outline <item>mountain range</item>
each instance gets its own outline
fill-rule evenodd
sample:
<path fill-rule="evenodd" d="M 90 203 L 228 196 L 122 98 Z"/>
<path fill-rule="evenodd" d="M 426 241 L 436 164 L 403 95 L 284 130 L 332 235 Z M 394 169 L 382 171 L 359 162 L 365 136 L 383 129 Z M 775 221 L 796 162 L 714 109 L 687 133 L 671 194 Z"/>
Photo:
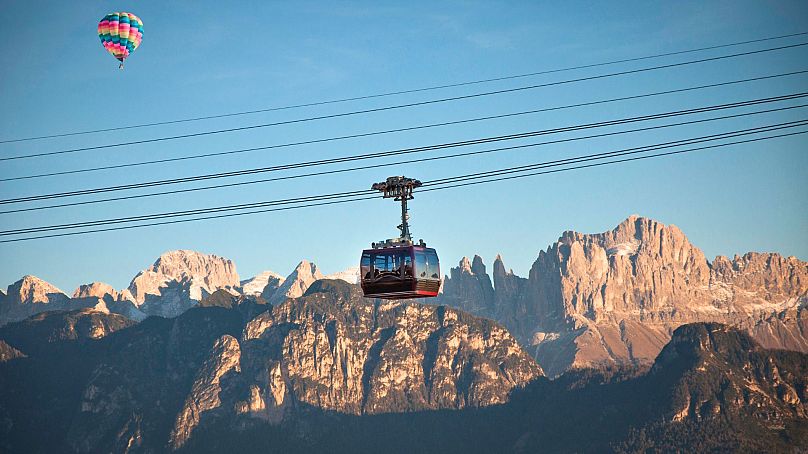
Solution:
<path fill-rule="evenodd" d="M 550 376 L 556 376 L 570 368 L 632 365 L 649 366 L 679 325 L 696 322 L 719 322 L 743 328 L 764 346 L 808 352 L 808 262 L 774 253 L 749 253 L 729 259 L 720 255 L 709 262 L 701 250 L 691 244 L 680 228 L 632 215 L 611 231 L 598 234 L 564 232 L 557 242 L 540 252 L 526 279 L 506 270 L 501 257 L 494 260 L 492 281 L 481 258 L 463 258 L 444 281 L 444 291 L 437 301 L 502 323 L 537 360 Z"/>
<path fill-rule="evenodd" d="M 34 276 L 25 276 L 0 297 L 0 451 L 97 452 L 244 451 L 444 452 L 761 451 L 808 450 L 808 329 L 805 312 L 808 290 L 808 263 L 776 254 L 753 253 L 708 261 L 677 227 L 633 215 L 609 232 L 598 234 L 563 233 L 557 242 L 540 252 L 527 278 L 517 276 L 497 257 L 490 277 L 481 257 L 465 258 L 444 278 L 442 295 L 435 299 L 388 301 L 362 298 L 356 268 L 325 277 L 315 264 L 304 260 L 286 277 L 267 271 L 241 281 L 232 260 L 191 251 L 169 251 L 133 278 L 128 288 L 119 291 L 104 283 L 83 284 L 70 296 Z"/>

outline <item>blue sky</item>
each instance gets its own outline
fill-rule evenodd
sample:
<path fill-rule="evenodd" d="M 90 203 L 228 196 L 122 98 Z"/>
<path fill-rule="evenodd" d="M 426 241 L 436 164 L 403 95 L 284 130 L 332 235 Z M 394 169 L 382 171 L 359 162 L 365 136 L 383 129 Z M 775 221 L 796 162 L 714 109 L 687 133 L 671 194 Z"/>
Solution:
<path fill-rule="evenodd" d="M 6 139 L 296 104 L 580 65 L 799 32 L 808 31 L 808 5 L 804 2 L 427 2 L 239 2 L 237 9 L 227 2 L 128 1 L 36 2 L 6 1 L 0 23 L 0 138 Z M 411 209 L 413 233 L 438 249 L 446 273 L 464 255 L 480 254 L 489 265 L 498 252 L 519 275 L 526 275 L 539 250 L 556 240 L 563 231 L 602 232 L 634 213 L 678 225 L 709 258 L 751 251 L 774 251 L 808 260 L 808 164 L 806 135 L 720 150 L 418 195 Z M 169 226 L 0 245 L 0 287 L 32 273 L 70 292 L 83 282 L 104 281 L 121 288 L 166 249 L 192 249 L 232 258 L 243 279 L 268 268 L 286 274 L 303 258 L 315 261 L 327 274 L 355 264 L 363 246 L 396 233 L 397 208 L 391 201 L 374 201 Z M 19 175 L 283 143 L 526 110 L 806 69 L 808 49 L 800 48 L 730 60 L 463 101 L 228 134 L 0 163 L 0 178 Z M 731 87 L 507 119 L 161 165 L 0 184 L 3 198 L 264 166 L 550 128 L 804 91 L 808 78 L 803 75 Z M 805 108 L 786 112 L 426 164 L 419 164 L 172 196 L 0 216 L 6 229 L 363 189 L 391 174 L 403 174 L 424 180 L 806 118 Z M 2 157 L 300 118 L 546 82 L 806 41 L 804 37 L 675 57 L 466 87 L 209 121 L 21 143 L 0 144 Z M 96 35 L 96 24 L 107 12 L 123 10 L 138 14 L 144 22 L 144 40 L 121 72 Z"/>

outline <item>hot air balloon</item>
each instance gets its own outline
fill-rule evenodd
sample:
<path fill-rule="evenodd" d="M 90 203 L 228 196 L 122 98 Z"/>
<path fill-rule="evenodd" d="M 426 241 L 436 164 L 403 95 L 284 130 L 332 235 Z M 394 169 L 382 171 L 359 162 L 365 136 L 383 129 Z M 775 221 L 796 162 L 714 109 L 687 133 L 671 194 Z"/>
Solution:
<path fill-rule="evenodd" d="M 122 69 L 124 60 L 140 45 L 143 35 L 143 24 L 140 18 L 131 13 L 125 12 L 114 12 L 106 15 L 98 24 L 98 33 L 103 45 L 108 52 L 121 62 L 119 68 Z"/>

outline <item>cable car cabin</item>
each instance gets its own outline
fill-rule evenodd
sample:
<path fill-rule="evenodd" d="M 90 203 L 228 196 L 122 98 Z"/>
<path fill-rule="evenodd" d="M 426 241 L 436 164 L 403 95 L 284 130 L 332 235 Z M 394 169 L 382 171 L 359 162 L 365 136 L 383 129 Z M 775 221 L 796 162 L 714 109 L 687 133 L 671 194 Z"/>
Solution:
<path fill-rule="evenodd" d="M 365 297 L 372 298 L 395 299 L 433 297 L 437 296 L 441 284 L 439 262 L 435 249 L 414 245 L 408 246 L 386 247 L 364 250 L 360 261 L 361 286 Z"/>

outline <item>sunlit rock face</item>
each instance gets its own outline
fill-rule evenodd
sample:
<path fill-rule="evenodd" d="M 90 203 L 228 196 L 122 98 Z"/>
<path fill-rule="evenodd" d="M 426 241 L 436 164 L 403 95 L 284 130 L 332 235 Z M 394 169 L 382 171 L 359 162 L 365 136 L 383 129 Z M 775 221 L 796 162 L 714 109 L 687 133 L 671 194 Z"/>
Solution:
<path fill-rule="evenodd" d="M 172 317 L 176 316 L 195 305 L 204 298 L 219 289 L 232 289 L 234 293 L 240 284 L 235 265 L 232 261 L 218 256 L 185 250 L 163 253 L 152 266 L 141 272 L 133 279 L 126 291 L 121 294 L 123 299 L 131 298 L 132 302 L 145 314 Z"/>
<path fill-rule="evenodd" d="M 476 274 L 466 260 L 447 277 L 440 301 L 500 321 L 532 352 L 549 375 L 554 376 L 571 367 L 597 367 L 627 364 L 650 365 L 677 326 L 690 322 L 717 321 L 742 327 L 767 347 L 808 351 L 808 323 L 805 309 L 808 299 L 808 263 L 776 254 L 749 253 L 731 260 L 720 256 L 710 264 L 700 250 L 691 244 L 679 227 L 632 215 L 611 231 L 599 234 L 564 233 L 557 242 L 540 252 L 526 280 L 506 272 L 500 256 L 494 263 L 494 299 L 484 290 L 488 277 L 478 264 Z"/>
<path fill-rule="evenodd" d="M 276 289 L 282 284 L 285 278 L 279 274 L 272 271 L 267 270 L 249 279 L 243 280 L 241 282 L 241 293 L 245 295 L 262 296 L 267 286 Z"/>
<path fill-rule="evenodd" d="M 118 299 L 119 294 L 111 285 L 100 282 L 92 282 L 92 283 L 79 286 L 73 293 L 72 298 L 90 298 L 90 297 L 102 299 L 106 301 L 114 301 Z"/>
<path fill-rule="evenodd" d="M 341 281 L 320 281 L 314 282 L 304 296 L 254 314 L 255 302 L 247 297 L 234 297 L 232 306 L 197 306 L 174 318 L 151 317 L 137 324 L 117 315 L 92 311 L 48 312 L 0 328 L 0 417 L 0 446 L 3 452 L 257 452 L 363 452 L 390 449 L 403 452 L 474 452 L 611 451 L 639 452 L 651 448 L 665 452 L 691 451 L 694 446 L 720 450 L 729 446 L 750 447 L 753 452 L 802 452 L 808 445 L 802 436 L 808 415 L 808 354 L 762 348 L 747 333 L 715 322 L 679 326 L 648 372 L 609 375 L 599 371 L 577 371 L 553 381 L 540 378 L 541 370 L 506 331 L 495 323 L 449 308 L 402 301 L 387 304 L 359 299 L 357 288 Z M 219 290 L 217 299 L 229 297 Z"/>
<path fill-rule="evenodd" d="M 477 318 L 452 309 L 405 302 L 384 302 L 363 300 L 356 286 L 341 285 L 340 290 L 312 291 L 302 298 L 290 300 L 255 318 L 244 329 L 243 373 L 260 378 L 256 385 L 261 392 L 265 410 L 258 415 L 269 418 L 292 399 L 336 411 L 358 414 L 426 409 L 475 407 L 504 402 L 513 387 L 522 385 L 541 374 L 540 368 L 525 354 L 507 331 L 493 322 Z M 252 354 L 271 351 L 278 342 L 284 346 L 270 356 Z M 335 283 L 341 281 L 317 281 Z"/>
<path fill-rule="evenodd" d="M 755 419 L 769 427 L 783 425 L 785 420 L 795 418 L 808 421 L 808 400 L 805 393 L 808 389 L 804 379 L 808 366 L 806 355 L 793 352 L 773 351 L 765 349 L 746 333 L 718 323 L 687 324 L 676 329 L 669 342 L 662 350 L 650 371 L 650 378 L 678 376 L 670 403 L 660 408 L 666 415 L 666 419 L 676 422 L 689 420 L 698 423 L 714 418 L 738 417 Z"/>
<path fill-rule="evenodd" d="M 279 424 L 300 418 L 310 409 L 353 415 L 410 412 L 420 410 L 479 408 L 507 402 L 512 391 L 543 375 L 541 369 L 500 324 L 450 308 L 400 301 L 391 303 L 364 299 L 358 286 L 339 280 L 319 280 L 310 285 L 305 296 L 287 299 L 277 306 L 262 305 L 263 311 L 254 316 L 255 304 L 246 298 L 234 298 L 232 307 L 211 306 L 195 307 L 172 319 L 153 317 L 100 341 L 96 350 L 88 350 L 87 370 L 70 428 L 68 441 L 75 451 L 89 452 L 127 445 L 182 447 L 197 433 L 210 425 L 225 426 L 235 430 L 255 424 Z"/>
<path fill-rule="evenodd" d="M 51 284 L 35 276 L 27 275 L 9 286 L 6 293 L 0 296 L 0 325 L 13 321 L 21 320 L 39 312 L 54 310 L 62 310 L 68 307 L 70 299 L 64 292 Z"/>
<path fill-rule="evenodd" d="M 289 298 L 296 298 L 302 296 L 313 282 L 323 278 L 323 275 L 316 265 L 306 260 L 302 260 L 297 266 L 293 272 L 275 289 L 270 294 L 265 287 L 264 294 L 269 294 L 268 303 L 275 305 L 279 304 Z"/>
<path fill-rule="evenodd" d="M 233 336 L 225 335 L 216 340 L 207 357 L 196 374 L 192 388 L 176 418 L 170 438 L 171 445 L 174 449 L 181 447 L 191 435 L 194 428 L 199 424 L 201 415 L 205 412 L 216 408 L 222 405 L 220 395 L 222 390 L 221 385 L 222 377 L 231 372 L 239 373 L 240 353 L 240 347 L 238 342 Z"/>

